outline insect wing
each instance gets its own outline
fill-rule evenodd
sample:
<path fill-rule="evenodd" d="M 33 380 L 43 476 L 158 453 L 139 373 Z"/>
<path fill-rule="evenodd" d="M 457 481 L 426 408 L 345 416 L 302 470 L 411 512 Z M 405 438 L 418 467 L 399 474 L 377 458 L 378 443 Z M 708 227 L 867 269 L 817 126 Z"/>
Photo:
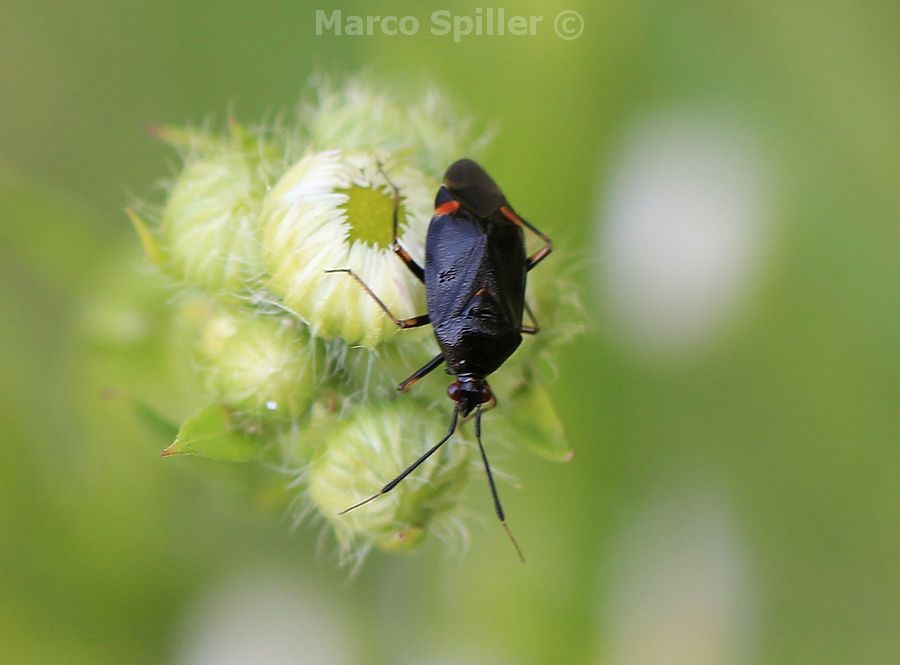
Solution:
<path fill-rule="evenodd" d="M 485 267 L 483 277 L 486 287 L 493 292 L 497 302 L 505 311 L 505 320 L 517 330 L 521 327 L 524 305 L 526 278 L 526 256 L 523 232 L 519 227 L 505 224 L 495 224 L 488 238 Z"/>
<path fill-rule="evenodd" d="M 463 212 L 455 216 L 441 215 L 432 218 L 426 240 L 425 280 L 429 314 L 433 325 L 438 326 L 442 322 L 459 314 L 471 298 L 482 265 L 486 256 L 487 240 L 480 222 L 471 213 Z"/>

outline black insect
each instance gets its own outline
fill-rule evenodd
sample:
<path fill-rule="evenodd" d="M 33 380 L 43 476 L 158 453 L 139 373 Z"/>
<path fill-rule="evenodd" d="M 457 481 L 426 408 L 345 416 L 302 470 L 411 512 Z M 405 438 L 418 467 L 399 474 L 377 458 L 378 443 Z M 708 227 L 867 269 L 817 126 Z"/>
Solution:
<path fill-rule="evenodd" d="M 522 559 L 522 553 L 508 526 L 481 438 L 482 405 L 493 406 L 496 402 L 486 378 L 503 364 L 521 343 L 523 333 L 536 334 L 540 328 L 525 301 L 526 274 L 552 251 L 552 240 L 515 212 L 494 180 L 475 161 L 461 158 L 449 167 L 436 197 L 435 212 L 427 232 L 424 270 L 398 242 L 399 193 L 394 185 L 393 234 L 392 249 L 426 288 L 428 314 L 406 319 L 397 318 L 371 289 L 350 269 L 327 271 L 349 273 L 399 327 L 410 328 L 431 324 L 441 350 L 440 354 L 398 385 L 398 390 L 404 391 L 443 362 L 456 380 L 447 389 L 455 407 L 447 435 L 374 495 L 344 510 L 343 514 L 355 509 L 390 491 L 441 447 L 454 433 L 461 413 L 464 418 L 475 410 L 475 432 L 497 515 Z M 523 228 L 529 229 L 543 241 L 544 245 L 530 256 L 526 254 Z M 527 311 L 532 325 L 523 325 L 523 314 Z"/>

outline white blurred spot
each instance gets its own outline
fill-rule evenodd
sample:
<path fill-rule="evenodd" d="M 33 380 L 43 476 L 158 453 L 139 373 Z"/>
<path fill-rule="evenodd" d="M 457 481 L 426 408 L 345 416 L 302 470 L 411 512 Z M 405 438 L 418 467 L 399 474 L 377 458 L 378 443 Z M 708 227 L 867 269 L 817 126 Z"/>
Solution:
<path fill-rule="evenodd" d="M 269 410 L 273 411 L 277 410 L 278 406 L 278 405 L 277 401 L 273 400 L 269 400 L 265 402 L 265 407 Z"/>
<path fill-rule="evenodd" d="M 342 617 L 336 607 L 319 590 L 288 572 L 273 570 L 260 570 L 224 581 L 196 603 L 180 627 L 180 638 L 176 641 L 174 663 L 180 665 L 347 665 L 354 662 L 352 632 L 347 626 L 348 617 Z"/>
<path fill-rule="evenodd" d="M 606 647 L 606 653 L 597 661 L 608 665 L 738 665 L 751 661 L 753 626 L 750 594 L 752 589 L 742 549 L 735 534 L 735 524 L 722 497 L 711 491 L 685 490 L 660 496 L 625 528 L 613 545 L 611 573 L 603 591 L 605 635 L 601 641 Z"/>
<path fill-rule="evenodd" d="M 614 166 L 600 220 L 600 288 L 608 303 L 608 318 L 628 341 L 646 352 L 676 352 L 700 346 L 711 339 L 743 303 L 748 284 L 760 268 L 769 197 L 766 174 L 751 138 L 742 128 L 698 114 L 665 117 L 645 123 L 632 134 Z"/>

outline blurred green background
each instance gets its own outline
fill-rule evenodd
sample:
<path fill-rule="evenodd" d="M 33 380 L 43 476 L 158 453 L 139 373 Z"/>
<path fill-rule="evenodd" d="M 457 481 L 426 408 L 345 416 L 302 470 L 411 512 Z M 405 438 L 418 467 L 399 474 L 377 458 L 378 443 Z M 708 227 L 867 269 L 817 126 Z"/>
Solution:
<path fill-rule="evenodd" d="M 898 626 L 896 413 L 898 268 L 896 256 L 900 159 L 897 13 L 888 2 L 517 2 L 506 13 L 545 16 L 535 35 L 453 38 L 426 34 L 432 9 L 474 16 L 475 3 L 342 2 L 344 14 L 415 15 L 424 27 L 415 36 L 315 36 L 315 4 L 300 2 L 7 2 L 0 9 L 0 426 L 0 663 L 611 664 L 896 663 Z M 472 543 L 462 556 L 433 541 L 412 557 L 373 555 L 355 580 L 337 567 L 315 523 L 291 531 L 288 516 L 253 493 L 252 469 L 187 459 L 160 460 L 165 439 L 136 420 L 124 396 L 138 395 L 163 412 L 176 414 L 193 389 L 188 368 L 168 366 L 162 282 L 145 271 L 123 209 L 131 194 L 158 198 L 155 182 L 173 171 L 174 155 L 143 132 L 150 122 L 180 123 L 233 114 L 249 122 L 294 105 L 314 71 L 339 77 L 362 70 L 405 91 L 436 81 L 499 133 L 483 160 L 518 208 L 558 241 L 553 261 L 573 261 L 593 329 L 565 350 L 553 390 L 577 456 L 569 465 L 551 465 L 514 449 L 494 449 L 493 456 L 522 488 L 504 483 L 506 509 L 530 560 L 519 566 L 478 482 L 471 487 Z M 585 27 L 576 40 L 554 34 L 553 17 L 564 8 L 580 11 Z"/>

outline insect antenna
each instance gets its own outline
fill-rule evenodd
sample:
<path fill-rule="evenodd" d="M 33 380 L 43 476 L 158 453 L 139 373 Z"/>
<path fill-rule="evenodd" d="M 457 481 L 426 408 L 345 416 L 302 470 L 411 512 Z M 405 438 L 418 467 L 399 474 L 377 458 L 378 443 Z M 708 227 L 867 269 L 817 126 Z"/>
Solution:
<path fill-rule="evenodd" d="M 380 491 L 364 500 L 359 502 L 340 512 L 339 515 L 343 515 L 370 502 L 379 497 L 389 492 L 441 447 L 454 433 L 457 425 L 459 413 L 459 407 L 455 406 L 451 422 L 446 435 L 436 444 L 427 451 L 411 465 L 383 487 Z"/>
<path fill-rule="evenodd" d="M 338 515 L 343 515 L 352 511 L 372 501 L 377 498 L 383 494 L 383 492 L 379 492 L 339 512 Z"/>
<path fill-rule="evenodd" d="M 481 420 L 482 412 L 480 404 L 476 409 L 475 420 L 475 429 L 477 441 L 486 472 L 497 516 L 506 532 L 521 561 L 525 564 L 525 558 L 523 552 L 506 521 L 504 511 L 501 504 L 492 473 L 481 438 Z"/>

